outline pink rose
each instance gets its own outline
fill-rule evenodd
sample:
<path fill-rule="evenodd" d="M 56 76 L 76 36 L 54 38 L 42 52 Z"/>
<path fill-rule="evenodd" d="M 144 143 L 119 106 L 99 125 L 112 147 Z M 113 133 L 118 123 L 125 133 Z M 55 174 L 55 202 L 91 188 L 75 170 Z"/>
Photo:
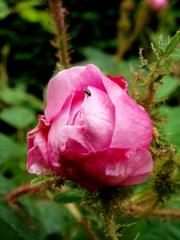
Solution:
<path fill-rule="evenodd" d="M 148 0 L 148 4 L 151 9 L 159 11 L 160 10 L 161 10 L 165 9 L 168 4 L 168 0 Z"/>
<path fill-rule="evenodd" d="M 52 172 L 56 174 L 75 181 L 79 183 L 84 187 L 91 191 L 108 186 L 118 186 L 139 184 L 145 181 L 147 177 L 151 172 L 153 167 L 151 154 L 148 150 L 152 140 L 152 123 L 147 113 L 142 106 L 138 105 L 127 93 L 127 84 L 123 77 L 107 77 L 101 73 L 99 69 L 93 65 L 69 68 L 58 73 L 49 83 L 48 88 L 47 105 L 45 111 L 45 116 L 39 115 L 39 123 L 36 128 L 29 132 L 27 136 L 28 146 L 28 157 L 27 168 L 29 173 L 35 174 L 39 175 L 45 171 Z"/>

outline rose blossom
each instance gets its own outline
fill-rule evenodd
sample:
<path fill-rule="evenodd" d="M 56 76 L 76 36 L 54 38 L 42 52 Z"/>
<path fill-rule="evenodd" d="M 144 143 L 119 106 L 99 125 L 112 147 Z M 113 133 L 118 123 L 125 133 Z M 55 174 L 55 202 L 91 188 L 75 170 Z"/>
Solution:
<path fill-rule="evenodd" d="M 165 9 L 168 4 L 168 0 L 148 0 L 148 4 L 151 9 L 156 10 L 161 10 Z"/>
<path fill-rule="evenodd" d="M 50 81 L 48 85 L 47 104 L 45 111 L 45 116 L 39 115 L 39 124 L 31 131 L 27 134 L 28 148 L 28 157 L 27 168 L 29 173 L 39 175 L 46 171 L 54 173 L 67 179 L 74 180 L 89 190 L 96 190 L 103 187 L 110 186 L 118 186 L 138 184 L 144 182 L 152 170 L 152 158 L 148 149 L 152 140 L 152 123 L 147 113 L 144 108 L 136 103 L 127 93 L 127 84 L 123 77 L 107 77 L 101 73 L 99 69 L 95 66 L 90 64 L 86 66 L 69 68 L 60 72 L 54 77 Z"/>

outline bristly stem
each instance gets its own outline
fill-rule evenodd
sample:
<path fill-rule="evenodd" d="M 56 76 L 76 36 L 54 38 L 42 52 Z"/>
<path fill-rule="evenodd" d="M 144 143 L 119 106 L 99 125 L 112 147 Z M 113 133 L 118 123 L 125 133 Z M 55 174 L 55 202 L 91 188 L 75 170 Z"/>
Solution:
<path fill-rule="evenodd" d="M 125 208 L 125 203 L 131 193 L 131 189 L 129 188 L 119 188 L 113 187 L 109 188 L 110 187 L 99 190 L 99 198 L 101 203 L 102 211 L 102 215 L 104 219 L 104 230 L 106 237 L 107 240 L 118 240 L 122 239 L 122 233 L 118 230 L 120 230 L 120 225 L 117 221 L 120 212 L 123 216 L 123 212 L 126 211 Z"/>
<path fill-rule="evenodd" d="M 42 192 L 46 187 L 48 183 L 47 182 L 42 184 L 41 184 L 35 187 L 32 187 L 30 183 L 26 183 L 21 185 L 18 187 L 14 189 L 6 195 L 5 194 L 4 198 L 8 203 L 12 205 L 16 205 L 16 203 L 17 199 L 18 199 L 23 196 L 27 195 L 31 195 L 31 194 L 33 195 L 37 193 Z"/>
<path fill-rule="evenodd" d="M 70 59 L 69 52 L 70 48 L 68 44 L 67 27 L 65 24 L 65 21 L 66 9 L 64 8 L 61 0 L 49 0 L 49 8 L 56 26 L 57 32 L 57 46 L 59 50 L 59 62 L 63 69 L 64 68 L 68 68 L 70 64 Z"/>

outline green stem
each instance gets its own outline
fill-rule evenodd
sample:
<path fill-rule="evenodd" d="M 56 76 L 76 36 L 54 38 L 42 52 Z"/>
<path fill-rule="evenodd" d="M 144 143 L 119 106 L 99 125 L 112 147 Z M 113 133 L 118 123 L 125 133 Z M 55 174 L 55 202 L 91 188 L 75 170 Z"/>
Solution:
<path fill-rule="evenodd" d="M 49 0 L 49 8 L 56 26 L 57 32 L 57 39 L 59 51 L 59 61 L 60 65 L 64 68 L 68 68 L 70 64 L 69 51 L 68 41 L 67 32 L 67 28 L 65 25 L 65 9 L 63 8 L 62 1 L 60 0 Z"/>
<path fill-rule="evenodd" d="M 104 214 L 104 230 L 106 237 L 107 240 L 119 240 L 121 236 L 122 235 L 118 233 L 118 231 L 117 233 L 119 226 L 116 222 L 114 217 L 109 215 L 110 214 Z"/>
<path fill-rule="evenodd" d="M 101 203 L 102 209 L 102 214 L 104 218 L 104 230 L 106 237 L 107 240 L 116 240 L 120 239 L 122 235 L 118 232 L 119 228 L 119 224 L 116 221 L 118 214 L 122 209 L 121 203 L 126 199 L 129 194 L 129 190 L 125 189 L 117 188 L 113 187 L 109 188 L 105 188 L 99 191 L 99 198 Z"/>
<path fill-rule="evenodd" d="M 133 28 L 132 32 L 130 32 L 130 27 L 132 27 L 131 25 L 130 18 L 129 14 L 131 9 L 123 9 L 123 7 L 120 8 L 121 12 L 120 13 L 120 19 L 118 25 L 118 44 L 116 56 L 118 59 L 122 59 L 127 51 L 129 50 L 131 46 L 134 41 L 146 24 L 148 19 L 148 12 L 146 6 L 146 1 L 142 1 L 139 5 L 135 22 L 135 26 Z M 126 0 L 124 0 L 124 3 L 128 1 Z"/>

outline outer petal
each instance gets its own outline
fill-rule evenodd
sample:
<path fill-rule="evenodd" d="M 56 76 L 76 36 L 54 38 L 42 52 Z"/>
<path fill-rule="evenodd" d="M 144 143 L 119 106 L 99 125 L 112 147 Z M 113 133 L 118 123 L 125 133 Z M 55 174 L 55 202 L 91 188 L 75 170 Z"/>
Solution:
<path fill-rule="evenodd" d="M 47 145 L 47 137 L 49 129 L 49 123 L 46 122 L 43 116 L 39 116 L 39 123 L 36 127 L 36 128 L 29 132 L 28 132 L 27 136 L 28 150 L 28 155 L 27 168 L 29 173 L 36 174 L 38 175 L 39 174 L 43 171 L 43 169 L 49 168 L 48 158 Z"/>
<path fill-rule="evenodd" d="M 85 88 L 90 85 L 105 90 L 103 84 L 102 85 L 101 73 L 99 69 L 95 66 L 93 65 L 88 65 L 84 67 L 73 67 L 69 69 L 60 72 L 49 82 L 48 86 L 47 105 L 45 111 L 45 115 L 48 121 L 51 121 L 61 109 L 65 101 L 69 95 L 73 94 L 73 92 L 82 91 L 84 91 Z"/>
<path fill-rule="evenodd" d="M 152 159 L 150 153 L 146 152 L 132 153 L 129 156 L 129 151 L 126 149 L 106 149 L 106 150 L 99 152 L 89 154 L 77 155 L 70 151 L 64 153 L 61 157 L 61 163 L 62 175 L 67 178 L 76 181 L 89 190 L 93 191 L 103 187 L 112 186 L 116 186 L 131 185 L 138 184 L 144 182 L 152 170 Z"/>
<path fill-rule="evenodd" d="M 139 152 L 135 153 L 135 156 L 130 157 L 129 162 L 130 160 L 130 168 L 131 166 L 133 170 L 130 176 L 128 176 L 126 180 L 121 183 L 121 185 L 133 185 L 142 183 L 146 180 L 149 175 L 153 170 L 153 162 L 151 154 L 149 151 L 141 151 L 143 152 Z"/>
<path fill-rule="evenodd" d="M 115 127 L 110 147 L 115 148 L 123 148 L 142 149 L 146 149 L 150 144 L 152 140 L 152 124 L 150 119 L 147 113 L 143 107 L 139 105 L 124 91 L 113 82 L 107 78 L 108 77 L 103 76 L 103 81 L 106 88 L 108 94 L 115 107 Z"/>

